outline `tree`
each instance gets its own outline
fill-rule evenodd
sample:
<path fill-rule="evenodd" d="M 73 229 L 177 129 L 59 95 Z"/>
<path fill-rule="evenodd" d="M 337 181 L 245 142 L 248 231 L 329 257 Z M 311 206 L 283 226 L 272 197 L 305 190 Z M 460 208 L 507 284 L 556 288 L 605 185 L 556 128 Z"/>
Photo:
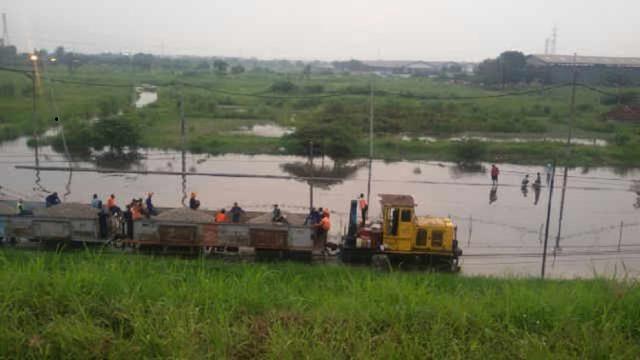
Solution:
<path fill-rule="evenodd" d="M 122 117 L 111 117 L 102 119 L 96 122 L 92 127 L 92 132 L 94 135 L 94 143 L 93 147 L 97 149 L 101 149 L 105 147 L 109 147 L 111 152 L 119 154 L 123 154 L 124 147 L 132 150 L 136 149 L 140 146 L 141 136 L 139 127 L 130 119 Z"/>
<path fill-rule="evenodd" d="M 286 80 L 280 80 L 282 81 L 277 81 L 272 84 L 270 88 L 272 92 L 285 93 L 289 93 L 295 91 L 298 87 L 290 81 Z"/>
<path fill-rule="evenodd" d="M 478 81 L 491 85 L 500 84 L 512 84 L 525 81 L 527 80 L 527 68 L 526 59 L 523 53 L 516 51 L 508 51 L 503 53 L 496 59 L 488 59 L 479 64 L 476 73 Z"/>
<path fill-rule="evenodd" d="M 456 157 L 459 164 L 473 164 L 477 162 L 483 158 L 487 152 L 487 145 L 481 141 L 475 140 L 470 140 L 466 139 L 455 143 L 454 148 L 454 153 Z"/>
<path fill-rule="evenodd" d="M 506 51 L 501 54 L 498 59 L 500 71 L 502 76 L 502 84 L 511 84 L 525 81 L 526 77 L 526 57 L 522 52 L 516 51 Z"/>
<path fill-rule="evenodd" d="M 62 63 L 67 66 L 68 72 L 73 73 L 81 64 L 80 60 L 78 56 L 72 52 L 66 52 L 60 61 Z"/>
<path fill-rule="evenodd" d="M 309 122 L 297 128 L 293 134 L 287 136 L 287 139 L 291 141 L 294 151 L 301 155 L 308 154 L 308 148 L 310 143 L 321 144 L 321 148 L 324 148 L 325 154 L 335 160 L 345 160 L 351 158 L 355 153 L 359 138 L 357 129 L 346 124 L 340 124 L 336 122 L 331 123 L 313 122 Z"/>
<path fill-rule="evenodd" d="M 206 60 L 202 61 L 196 66 L 197 71 L 198 70 L 210 70 L 211 66 L 210 62 Z"/>
<path fill-rule="evenodd" d="M 234 65 L 231 69 L 232 74 L 240 74 L 245 72 L 245 68 L 242 65 L 238 64 L 236 65 Z"/>
<path fill-rule="evenodd" d="M 59 61 L 60 61 L 64 58 L 65 54 L 65 50 L 63 46 L 59 46 L 55 49 L 54 54 L 55 58 Z"/>
<path fill-rule="evenodd" d="M 499 70 L 498 61 L 494 59 L 487 59 L 478 65 L 476 72 L 477 81 L 489 85 L 494 85 L 500 83 L 500 77 Z"/>
<path fill-rule="evenodd" d="M 154 56 L 151 54 L 138 53 L 133 56 L 132 61 L 133 66 L 138 67 L 143 70 L 147 71 L 151 71 L 152 66 L 154 61 Z"/>
<path fill-rule="evenodd" d="M 215 60 L 213 64 L 214 69 L 219 73 L 226 73 L 228 68 L 228 63 L 222 60 Z"/>

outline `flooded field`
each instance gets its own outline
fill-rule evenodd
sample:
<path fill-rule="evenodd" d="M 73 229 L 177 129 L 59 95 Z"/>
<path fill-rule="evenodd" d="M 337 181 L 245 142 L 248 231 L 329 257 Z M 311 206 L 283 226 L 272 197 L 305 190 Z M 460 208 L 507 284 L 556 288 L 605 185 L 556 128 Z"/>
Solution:
<path fill-rule="evenodd" d="M 138 93 L 138 97 L 135 103 L 136 108 L 142 108 L 157 101 L 158 97 L 158 96 L 157 92 L 145 91 L 141 91 Z"/>
<path fill-rule="evenodd" d="M 458 238 L 464 251 L 462 267 L 465 274 L 500 275 L 539 275 L 548 191 L 545 186 L 538 193 L 529 187 L 524 192 L 519 184 L 525 173 L 535 179 L 536 172 L 541 172 L 545 184 L 543 168 L 500 164 L 501 174 L 498 186 L 492 187 L 487 171 L 488 165 L 472 170 L 459 168 L 455 164 L 427 162 L 392 162 L 374 161 L 373 173 L 371 214 L 377 216 L 381 210 L 373 193 L 401 193 L 413 195 L 418 203 L 418 215 L 450 215 L 458 226 Z M 0 198 L 11 199 L 43 200 L 46 192 L 57 191 L 65 201 L 88 202 L 93 192 L 104 198 L 113 192 L 121 205 L 133 197 L 144 197 L 146 192 L 154 191 L 157 206 L 180 206 L 189 192 L 195 191 L 206 209 L 228 208 L 236 200 L 244 209 L 268 211 L 275 202 L 288 212 L 304 212 L 309 208 L 311 186 L 306 181 L 251 178 L 227 178 L 189 175 L 179 176 L 124 174 L 51 172 L 14 169 L 16 165 L 34 165 L 33 150 L 26 146 L 26 138 L 0 144 Z M 640 201 L 637 194 L 630 190 L 634 179 L 640 179 L 639 170 L 621 171 L 605 168 L 585 169 L 570 170 L 560 251 L 553 255 L 558 222 L 561 177 L 557 176 L 550 231 L 547 275 L 555 277 L 589 277 L 595 275 L 640 277 Z M 313 205 L 330 208 L 335 214 L 333 221 L 333 236 L 338 237 L 344 228 L 349 201 L 367 189 L 367 161 L 355 161 L 343 167 L 326 160 L 315 159 L 314 176 L 332 179 L 313 182 Z M 186 154 L 186 172 L 197 172 L 297 176 L 308 174 L 307 159 L 293 156 L 254 156 L 236 155 L 214 156 Z M 154 171 L 181 171 L 181 154 L 150 149 L 142 152 L 144 159 L 135 162 L 117 164 L 123 169 Z M 67 166 L 63 157 L 48 148 L 42 148 L 39 162 L 44 166 Z M 94 161 L 77 162 L 78 167 L 95 167 Z"/>

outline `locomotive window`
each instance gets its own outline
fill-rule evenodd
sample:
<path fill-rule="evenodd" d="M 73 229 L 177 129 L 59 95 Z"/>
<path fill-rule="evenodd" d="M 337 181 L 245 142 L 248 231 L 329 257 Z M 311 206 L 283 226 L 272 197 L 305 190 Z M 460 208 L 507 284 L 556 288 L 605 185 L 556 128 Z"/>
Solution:
<path fill-rule="evenodd" d="M 412 211 L 410 210 L 402 210 L 401 215 L 401 221 L 404 222 L 410 222 L 412 219 Z"/>
<path fill-rule="evenodd" d="M 441 247 L 443 242 L 443 239 L 444 235 L 442 231 L 432 231 L 432 236 L 431 243 L 433 247 Z"/>
<path fill-rule="evenodd" d="M 398 227 L 400 218 L 400 210 L 397 208 L 393 208 L 388 210 L 387 233 L 389 235 L 393 236 L 397 236 L 398 232 Z"/>
<path fill-rule="evenodd" d="M 399 221 L 400 209 L 396 208 L 392 210 L 392 235 L 398 235 L 398 229 Z"/>
<path fill-rule="evenodd" d="M 423 229 L 419 229 L 417 233 L 416 240 L 416 246 L 418 246 L 425 247 L 427 244 L 427 231 Z"/>

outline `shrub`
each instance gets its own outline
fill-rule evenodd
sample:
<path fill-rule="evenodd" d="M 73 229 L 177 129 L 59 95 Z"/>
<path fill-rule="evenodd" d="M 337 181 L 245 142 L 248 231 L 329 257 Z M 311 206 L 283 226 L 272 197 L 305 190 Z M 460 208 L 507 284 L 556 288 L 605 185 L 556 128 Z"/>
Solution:
<path fill-rule="evenodd" d="M 631 141 L 631 135 L 627 132 L 622 130 L 618 130 L 615 134 L 613 140 L 614 144 L 618 145 L 619 146 L 623 146 L 627 144 Z"/>
<path fill-rule="evenodd" d="M 271 92 L 282 93 L 289 93 L 293 92 L 297 90 L 297 86 L 290 81 L 286 80 L 282 81 L 277 81 L 272 84 L 270 88 Z"/>
<path fill-rule="evenodd" d="M 477 140 L 471 140 L 467 139 L 461 141 L 455 142 L 454 149 L 454 153 L 458 162 L 458 163 L 465 164 L 475 163 L 484 157 L 487 151 L 487 144 Z"/>

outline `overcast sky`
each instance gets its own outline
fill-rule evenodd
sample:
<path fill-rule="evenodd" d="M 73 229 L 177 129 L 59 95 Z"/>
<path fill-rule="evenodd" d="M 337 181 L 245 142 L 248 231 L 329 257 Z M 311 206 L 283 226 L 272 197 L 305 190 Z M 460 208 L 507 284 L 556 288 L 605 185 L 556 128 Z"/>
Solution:
<path fill-rule="evenodd" d="M 544 53 L 545 38 L 549 37 L 555 24 L 558 28 L 558 53 L 569 54 L 640 57 L 640 0 L 439 0 L 314 0 L 179 0 L 5 0 L 0 9 L 8 15 L 10 41 L 23 51 L 34 47 L 51 49 L 60 44 L 77 51 L 91 52 L 120 51 L 269 58 L 336 60 L 341 59 L 436 60 L 478 61 L 508 49 L 516 49 L 528 53 Z"/>

